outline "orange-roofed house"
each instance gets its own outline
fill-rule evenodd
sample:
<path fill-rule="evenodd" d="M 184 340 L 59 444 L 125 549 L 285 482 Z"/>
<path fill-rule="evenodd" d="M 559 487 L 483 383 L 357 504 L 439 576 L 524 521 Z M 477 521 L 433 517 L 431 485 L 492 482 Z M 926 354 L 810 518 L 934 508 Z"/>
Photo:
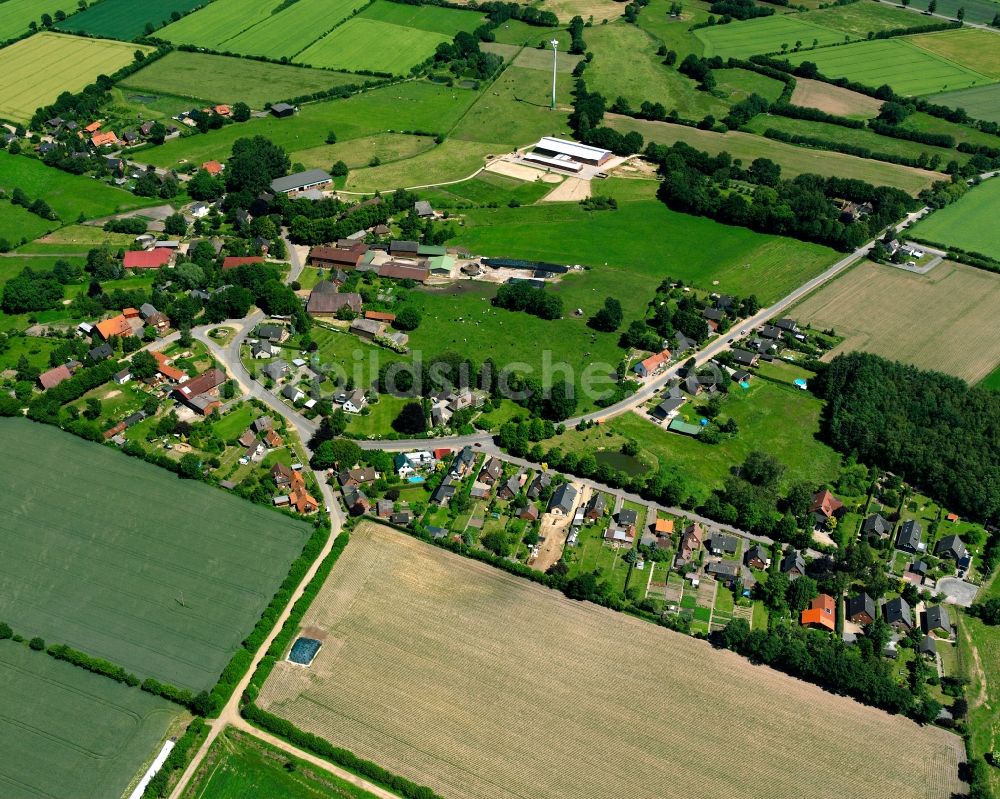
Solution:
<path fill-rule="evenodd" d="M 214 176 L 218 175 L 222 172 L 224 168 L 223 164 L 215 160 L 211 160 L 202 164 L 201 168 L 205 171 Z"/>
<path fill-rule="evenodd" d="M 156 248 L 148 251 L 126 251 L 123 263 L 124 268 L 137 270 L 146 269 L 159 269 L 169 264 L 174 252 L 167 248 Z"/>
<path fill-rule="evenodd" d="M 670 359 L 671 355 L 670 350 L 663 350 L 663 351 L 649 357 L 634 366 L 634 370 L 640 377 L 644 378 L 661 370 Z"/>
<path fill-rule="evenodd" d="M 228 116 L 231 114 L 231 110 L 229 106 L 225 104 L 220 104 L 215 106 L 213 110 L 217 114 L 221 116 Z"/>
<path fill-rule="evenodd" d="M 834 632 L 836 627 L 836 603 L 832 596 L 821 594 L 811 601 L 811 607 L 801 612 L 801 625 L 822 629 Z"/>
<path fill-rule="evenodd" d="M 264 258 L 260 256 L 245 256 L 241 257 L 235 256 L 228 256 L 224 258 L 222 269 L 227 270 L 250 264 L 264 263 Z"/>
<path fill-rule="evenodd" d="M 815 517 L 820 524 L 832 517 L 838 517 L 843 515 L 845 511 L 845 505 L 828 490 L 824 489 L 813 496 L 809 510 Z"/>
<path fill-rule="evenodd" d="M 139 309 L 130 307 L 122 309 L 122 314 L 126 319 L 137 318 L 141 315 Z"/>
<path fill-rule="evenodd" d="M 101 121 L 95 121 L 84 128 L 85 132 L 93 134 L 100 130 L 102 124 Z"/>
<path fill-rule="evenodd" d="M 120 314 L 119 315 L 98 323 L 94 326 L 100 336 L 106 341 L 115 336 L 124 337 L 133 336 L 133 329 L 124 315 Z"/>
<path fill-rule="evenodd" d="M 452 450 L 449 448 L 437 448 L 433 450 L 433 455 L 436 460 L 442 460 L 448 457 L 452 454 Z"/>
<path fill-rule="evenodd" d="M 665 519 L 657 519 L 655 525 L 655 532 L 658 534 L 670 534 L 674 532 L 674 524 L 673 520 Z"/>
<path fill-rule="evenodd" d="M 157 370 L 166 380 L 176 383 L 186 379 L 187 375 L 185 372 L 171 365 L 172 359 L 160 352 L 156 351 L 150 351 L 157 363 Z"/>
<path fill-rule="evenodd" d="M 392 322 L 396 319 L 396 315 L 390 312 L 374 311 L 365 311 L 365 318 L 378 321 Z"/>
<path fill-rule="evenodd" d="M 291 477 L 291 492 L 289 496 L 290 505 L 298 512 L 304 514 L 312 513 L 318 510 L 318 502 L 307 491 L 304 479 L 300 471 L 293 471 Z"/>
<path fill-rule="evenodd" d="M 108 146 L 116 145 L 119 143 L 119 139 L 113 131 L 95 133 L 91 138 L 91 143 L 93 147 L 98 148 Z"/>

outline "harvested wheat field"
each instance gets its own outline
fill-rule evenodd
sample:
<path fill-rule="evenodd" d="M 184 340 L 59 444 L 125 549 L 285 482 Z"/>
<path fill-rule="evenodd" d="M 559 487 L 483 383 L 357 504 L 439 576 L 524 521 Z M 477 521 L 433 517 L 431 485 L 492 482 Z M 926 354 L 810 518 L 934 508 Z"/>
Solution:
<path fill-rule="evenodd" d="M 324 645 L 310 669 L 280 663 L 267 680 L 258 702 L 265 708 L 452 799 L 623 799 L 784 799 L 797 796 L 812 799 L 945 799 L 963 787 L 956 775 L 964 750 L 958 736 L 862 706 L 690 638 L 591 604 L 572 601 L 557 593 L 373 523 L 360 525 L 303 622 L 329 631 Z"/>
<path fill-rule="evenodd" d="M 864 262 L 814 294 L 793 309 L 792 315 L 818 329 L 832 328 L 846 339 L 825 357 L 827 361 L 838 353 L 859 350 L 957 376 L 974 385 L 991 372 L 1000 361 L 1000 275 L 944 260 L 925 275 L 919 275 L 889 266 Z"/>
<path fill-rule="evenodd" d="M 796 84 L 791 99 L 793 105 L 815 108 L 827 113 L 841 116 L 870 118 L 878 115 L 882 101 L 847 89 L 812 79 L 796 78 Z"/>

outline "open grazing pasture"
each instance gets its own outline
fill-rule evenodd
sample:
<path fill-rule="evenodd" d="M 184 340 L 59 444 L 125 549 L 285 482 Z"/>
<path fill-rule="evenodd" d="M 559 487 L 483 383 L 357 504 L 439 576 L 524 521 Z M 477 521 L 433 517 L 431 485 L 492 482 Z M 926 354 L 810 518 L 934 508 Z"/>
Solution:
<path fill-rule="evenodd" d="M 62 9 L 69 12 L 71 4 L 66 3 L 61 0 L 8 0 L 0 4 L 0 42 L 20 36 L 27 32 L 32 21 L 39 23 L 42 14 L 47 13 L 53 16 L 57 10 Z"/>
<path fill-rule="evenodd" d="M 0 780 L 0 795 L 7 797 L 76 797 L 80 799 L 119 798 L 162 740 L 180 708 L 167 701 L 66 663 L 11 641 L 0 641 Z"/>
<path fill-rule="evenodd" d="M 805 173 L 845 177 L 875 182 L 879 185 L 894 186 L 914 195 L 941 178 L 940 174 L 931 171 L 871 160 L 840 153 L 801 147 L 739 131 L 722 133 L 663 122 L 647 121 L 612 115 L 607 115 L 606 122 L 609 126 L 623 132 L 634 130 L 642 134 L 645 141 L 668 145 L 681 141 L 713 155 L 725 151 L 747 163 L 758 157 L 768 158 L 781 166 L 783 176 L 790 177 Z"/>
<path fill-rule="evenodd" d="M 245 799 L 249 797 L 270 797 L 274 799 L 372 799 L 372 794 L 345 781 L 322 769 L 270 745 L 251 735 L 228 726 L 215 741 L 183 795 L 184 799 Z"/>
<path fill-rule="evenodd" d="M 958 201 L 929 215 L 913 227 L 913 233 L 919 237 L 968 250 L 979 252 L 996 259 L 1000 259 L 1000 230 L 996 226 L 997 210 L 1000 200 L 1000 179 L 990 179 L 972 189 Z"/>
<path fill-rule="evenodd" d="M 806 14 L 803 19 L 847 34 L 854 38 L 866 38 L 869 32 L 879 32 L 889 30 L 911 28 L 926 24 L 926 20 L 917 15 L 895 6 L 878 2 L 857 2 L 846 5 L 836 5 Z"/>
<path fill-rule="evenodd" d="M 808 60 L 816 64 L 823 75 L 836 78 L 841 77 L 871 86 L 888 84 L 898 93 L 906 95 L 922 95 L 990 83 L 991 79 L 980 73 L 949 61 L 899 38 L 860 42 L 807 52 L 790 53 L 787 57 L 794 65 Z"/>
<path fill-rule="evenodd" d="M 227 50 L 222 45 L 227 40 L 256 24 L 268 19 L 275 8 L 279 3 L 274 0 L 215 0 L 194 13 L 189 15 L 159 31 L 156 36 L 176 44 L 193 44 L 203 47 L 219 50 Z"/>
<path fill-rule="evenodd" d="M 302 623 L 324 637 L 322 648 L 309 669 L 280 661 L 263 687 L 258 704 L 308 730 L 453 799 L 506 799 L 731 797 L 763 799 L 801 795 L 821 799 L 862 796 L 872 799 L 945 799 L 962 788 L 956 774 L 965 754 L 958 736 L 862 706 L 693 639 L 589 603 L 575 602 L 556 592 L 368 522 L 359 527 Z M 880 741 L 875 751 L 856 746 L 858 740 Z"/>
<path fill-rule="evenodd" d="M 927 98 L 931 102 L 955 108 L 963 108 L 973 118 L 1000 123 L 1000 83 L 967 89 L 937 94 Z"/>
<path fill-rule="evenodd" d="M 296 62 L 322 68 L 364 70 L 394 74 L 405 74 L 410 68 L 433 54 L 438 44 L 449 41 L 452 37 L 445 34 L 430 32 L 365 18 L 356 17 L 331 31 L 295 57 Z"/>
<path fill-rule="evenodd" d="M 377 0 L 365 8 L 358 17 L 430 32 L 443 34 L 452 37 L 460 31 L 472 32 L 484 22 L 484 16 L 479 13 L 429 5 L 411 5 L 383 0 Z"/>
<path fill-rule="evenodd" d="M 241 640 L 250 632 L 310 534 L 310 526 L 199 483 L 182 481 L 161 469 L 46 426 L 4 418 L 0 422 L 5 457 L 0 462 L 0 484 L 18 489 L 0 520 L 0 617 L 17 629 L 109 660 L 142 677 L 151 676 L 194 691 L 211 687 Z"/>
<path fill-rule="evenodd" d="M 982 29 L 965 28 L 915 36 L 907 38 L 911 43 L 934 54 L 993 78 L 1000 79 L 1000 49 L 997 45 L 996 34 Z M 996 11 L 1000 14 L 1000 4 Z"/>
<path fill-rule="evenodd" d="M 111 74 L 132 62 L 136 49 L 148 52 L 153 48 L 114 41 L 89 39 L 50 32 L 44 32 L 20 41 L 0 51 L 0 117 L 20 122 L 28 121 L 38 107 L 51 103 L 64 91 L 77 92 L 93 81 L 99 74 Z"/>
<path fill-rule="evenodd" d="M 135 2 L 135 0 L 101 0 L 101 1 L 55 25 L 58 30 L 85 33 L 92 36 L 131 40 L 145 33 L 147 25 L 152 25 L 153 29 L 157 29 L 171 22 L 171 14 L 175 12 L 184 14 L 205 3 L 205 0 L 162 0 L 154 4 Z"/>
<path fill-rule="evenodd" d="M 718 55 L 724 58 L 746 58 L 750 55 L 781 52 L 783 44 L 788 50 L 800 42 L 802 47 L 813 47 L 815 43 L 819 45 L 829 45 L 843 41 L 844 33 L 799 19 L 797 15 L 777 15 L 769 17 L 698 29 L 695 34 L 704 44 L 705 57 Z"/>
<path fill-rule="evenodd" d="M 791 97 L 791 103 L 800 106 L 815 108 L 831 114 L 856 118 L 871 118 L 878 115 L 882 101 L 854 91 L 820 81 L 796 77 L 796 85 Z"/>
<path fill-rule="evenodd" d="M 304 49 L 312 42 L 352 14 L 360 0 L 298 0 L 282 11 L 270 16 L 223 42 L 222 49 L 241 54 L 265 56 L 271 58 L 291 57 Z"/>
<path fill-rule="evenodd" d="M 891 266 L 863 263 L 809 297 L 793 309 L 792 315 L 816 328 L 831 328 L 846 339 L 826 357 L 843 352 L 861 350 L 915 365 L 920 368 L 953 374 L 974 385 L 993 371 L 1000 362 L 1000 337 L 986 333 L 996 329 L 997 309 L 1000 305 L 1000 275 L 945 261 L 925 275 L 917 275 Z"/>
<path fill-rule="evenodd" d="M 132 90 L 171 94 L 198 99 L 208 102 L 230 104 L 240 101 L 259 109 L 267 102 L 272 102 L 326 90 L 342 85 L 363 83 L 367 78 L 349 74 L 207 54 L 174 51 L 122 81 L 119 86 Z"/>
<path fill-rule="evenodd" d="M 142 198 L 110 185 L 99 183 L 90 178 L 75 175 L 50 167 L 35 159 L 0 152 L 0 187 L 7 189 L 8 193 L 15 187 L 20 187 L 32 200 L 40 198 L 46 201 L 59 217 L 59 222 L 43 220 L 33 215 L 34 219 L 41 221 L 50 228 L 76 221 L 81 213 L 87 218 L 100 217 L 114 213 L 159 203 L 158 198 Z"/>

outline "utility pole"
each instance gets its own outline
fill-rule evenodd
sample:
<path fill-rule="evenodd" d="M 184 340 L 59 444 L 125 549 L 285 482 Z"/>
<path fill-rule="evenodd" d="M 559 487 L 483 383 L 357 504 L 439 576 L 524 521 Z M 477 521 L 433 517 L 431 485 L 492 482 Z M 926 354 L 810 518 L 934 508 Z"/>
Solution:
<path fill-rule="evenodd" d="M 558 40 L 554 39 L 550 43 L 553 49 L 553 64 L 552 87 L 552 94 L 551 107 L 553 111 L 556 106 L 556 94 L 557 56 Z"/>

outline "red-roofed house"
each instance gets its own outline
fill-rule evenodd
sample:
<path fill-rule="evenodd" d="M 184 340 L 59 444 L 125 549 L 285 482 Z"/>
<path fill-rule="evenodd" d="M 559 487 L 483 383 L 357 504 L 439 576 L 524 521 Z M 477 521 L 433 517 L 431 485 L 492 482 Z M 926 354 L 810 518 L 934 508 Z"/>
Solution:
<path fill-rule="evenodd" d="M 215 408 L 220 407 L 221 403 L 218 398 L 219 388 L 226 380 L 226 374 L 219 369 L 213 368 L 180 384 L 173 391 L 175 397 L 186 405 L 204 416 L 208 416 Z"/>
<path fill-rule="evenodd" d="M 166 380 L 176 383 L 186 379 L 186 373 L 170 364 L 171 359 L 160 352 L 156 351 L 150 351 L 157 363 L 157 370 Z"/>
<path fill-rule="evenodd" d="M 437 460 L 442 460 L 448 457 L 452 454 L 452 450 L 449 448 L 438 448 L 433 451 L 434 458 Z"/>
<path fill-rule="evenodd" d="M 221 116 L 230 116 L 231 110 L 229 106 L 225 104 L 220 104 L 215 106 L 213 110 L 217 114 Z"/>
<path fill-rule="evenodd" d="M 119 143 L 119 139 L 113 131 L 109 131 L 107 132 L 95 133 L 91 138 L 91 143 L 93 147 L 98 148 L 105 146 L 115 145 Z"/>
<path fill-rule="evenodd" d="M 812 600 L 810 608 L 801 612 L 801 624 L 805 626 L 835 631 L 836 609 L 836 603 L 832 596 L 821 594 Z"/>
<path fill-rule="evenodd" d="M 824 522 L 828 519 L 835 516 L 840 517 L 845 511 L 844 504 L 838 499 L 828 490 L 825 489 L 814 495 L 809 510 L 820 522 Z"/>
<path fill-rule="evenodd" d="M 124 256 L 123 266 L 127 269 L 159 269 L 168 265 L 173 255 L 173 251 L 165 248 L 157 248 L 147 251 L 127 251 Z"/>
<path fill-rule="evenodd" d="M 241 257 L 235 256 L 228 256 L 224 258 L 222 269 L 227 270 L 250 264 L 264 263 L 264 258 L 261 256 L 245 256 Z"/>
<path fill-rule="evenodd" d="M 672 354 L 668 349 L 647 358 L 636 365 L 633 370 L 640 376 L 644 378 L 659 371 L 669 360 Z"/>
<path fill-rule="evenodd" d="M 224 168 L 223 164 L 215 160 L 211 160 L 202 164 L 201 168 L 213 176 L 220 174 Z"/>
<path fill-rule="evenodd" d="M 39 375 L 38 382 L 43 390 L 49 389 L 72 377 L 72 373 L 67 365 L 62 364 Z"/>
<path fill-rule="evenodd" d="M 100 130 L 102 123 L 101 121 L 96 121 L 89 124 L 83 129 L 88 133 L 94 133 L 99 130 Z"/>
<path fill-rule="evenodd" d="M 395 261 L 389 261 L 378 266 L 377 273 L 380 277 L 385 277 L 397 279 L 410 279 L 422 283 L 426 281 L 429 276 L 429 269 L 425 266 L 413 264 L 406 264 Z"/>
<path fill-rule="evenodd" d="M 132 328 L 125 316 L 120 314 L 107 320 L 97 323 L 94 327 L 102 338 L 106 341 L 114 336 L 125 337 L 132 336 L 133 332 Z"/>

